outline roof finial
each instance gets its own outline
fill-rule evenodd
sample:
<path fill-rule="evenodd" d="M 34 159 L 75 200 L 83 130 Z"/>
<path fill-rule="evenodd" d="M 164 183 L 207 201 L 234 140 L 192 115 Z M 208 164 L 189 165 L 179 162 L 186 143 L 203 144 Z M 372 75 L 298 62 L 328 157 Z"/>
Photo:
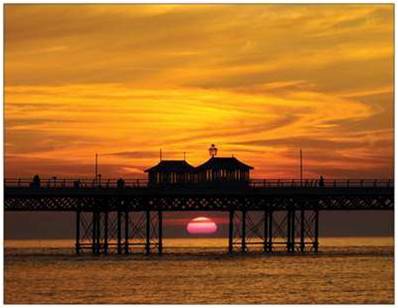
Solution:
<path fill-rule="evenodd" d="M 209 154 L 211 157 L 215 157 L 217 154 L 218 149 L 216 148 L 215 144 L 212 144 L 210 148 L 209 149 Z"/>
<path fill-rule="evenodd" d="M 160 153 L 159 151 L 160 157 L 160 161 L 162 161 L 162 149 L 160 147 Z"/>

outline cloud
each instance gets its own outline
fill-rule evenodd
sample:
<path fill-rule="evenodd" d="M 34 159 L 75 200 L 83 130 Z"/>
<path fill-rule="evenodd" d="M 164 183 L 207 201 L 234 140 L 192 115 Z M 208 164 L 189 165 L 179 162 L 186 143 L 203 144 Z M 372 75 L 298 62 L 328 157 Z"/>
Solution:
<path fill-rule="evenodd" d="M 179 159 L 185 151 L 191 163 L 198 164 L 208 158 L 207 148 L 212 143 L 218 144 L 222 156 L 234 155 L 254 166 L 254 176 L 293 176 L 296 172 L 296 153 L 299 146 L 304 147 L 313 167 L 310 176 L 317 176 L 316 172 L 335 175 L 355 167 L 362 176 L 372 176 L 389 173 L 392 169 L 393 111 L 393 5 L 49 5 L 7 5 L 5 9 L 5 128 L 6 151 L 9 169 L 19 175 L 18 166 L 25 166 L 24 172 L 50 172 L 51 166 L 70 175 L 69 163 L 80 165 L 84 161 L 91 161 L 94 153 L 100 153 L 101 164 L 113 167 L 115 174 L 144 176 L 140 171 L 156 163 L 160 147 L 169 159 Z M 384 170 L 380 173 L 373 165 Z"/>
<path fill-rule="evenodd" d="M 146 159 L 151 158 L 151 159 L 155 158 L 159 158 L 161 152 L 157 151 L 126 151 L 124 152 L 106 153 L 102 155 L 111 156 L 115 156 L 124 158 L 135 159 Z M 180 156 L 184 153 L 172 151 L 168 151 L 166 152 L 168 156 L 172 156 L 173 157 L 178 155 Z"/>

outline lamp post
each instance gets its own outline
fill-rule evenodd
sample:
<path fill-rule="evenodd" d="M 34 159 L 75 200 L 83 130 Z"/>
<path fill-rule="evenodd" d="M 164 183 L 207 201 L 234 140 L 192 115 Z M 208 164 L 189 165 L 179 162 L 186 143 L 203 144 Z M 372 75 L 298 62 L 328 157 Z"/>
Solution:
<path fill-rule="evenodd" d="M 209 154 L 211 157 L 215 157 L 217 154 L 218 149 L 216 148 L 215 144 L 212 144 L 210 148 L 209 149 Z"/>
<path fill-rule="evenodd" d="M 96 152 L 95 157 L 95 184 L 97 184 L 98 178 L 98 155 Z"/>
<path fill-rule="evenodd" d="M 302 186 L 303 176 L 303 159 L 302 150 L 300 147 L 300 186 Z"/>

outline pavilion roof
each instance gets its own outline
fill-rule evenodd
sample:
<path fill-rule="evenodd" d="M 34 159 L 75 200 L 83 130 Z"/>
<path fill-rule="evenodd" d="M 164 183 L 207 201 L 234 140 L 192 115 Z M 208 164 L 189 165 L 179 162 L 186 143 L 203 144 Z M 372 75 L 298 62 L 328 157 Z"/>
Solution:
<path fill-rule="evenodd" d="M 238 160 L 237 158 L 233 157 L 212 157 L 206 162 L 200 165 L 196 168 L 197 170 L 214 169 L 218 169 L 237 170 L 235 169 L 246 170 L 252 169 L 254 168 Z"/>
<path fill-rule="evenodd" d="M 192 172 L 196 169 L 195 168 L 184 160 L 162 160 L 156 165 L 152 167 L 145 170 L 145 172 Z"/>

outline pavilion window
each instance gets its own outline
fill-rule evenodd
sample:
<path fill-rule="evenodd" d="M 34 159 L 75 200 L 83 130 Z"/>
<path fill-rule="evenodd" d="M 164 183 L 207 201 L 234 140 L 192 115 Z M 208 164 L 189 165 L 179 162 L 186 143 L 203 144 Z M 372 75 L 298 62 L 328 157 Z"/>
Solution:
<path fill-rule="evenodd" d="M 213 180 L 212 179 L 212 170 L 208 169 L 207 171 L 206 169 L 206 179 L 209 181 Z"/>

